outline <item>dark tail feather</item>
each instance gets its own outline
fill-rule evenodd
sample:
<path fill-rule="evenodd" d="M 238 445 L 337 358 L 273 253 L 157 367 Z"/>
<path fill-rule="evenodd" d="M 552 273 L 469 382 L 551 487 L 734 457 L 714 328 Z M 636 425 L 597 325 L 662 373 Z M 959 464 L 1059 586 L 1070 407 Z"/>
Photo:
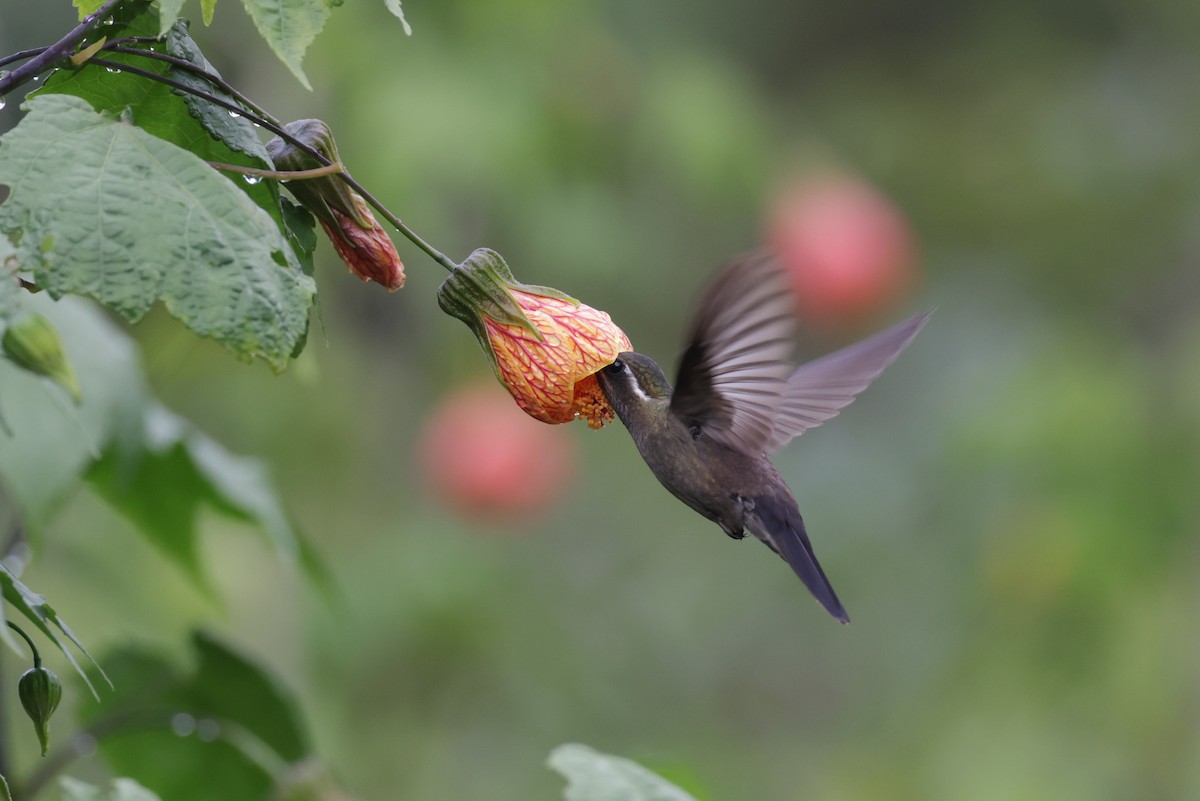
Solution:
<path fill-rule="evenodd" d="M 763 497 L 755 499 L 754 513 L 762 524 L 762 531 L 758 531 L 756 526 L 751 527 L 752 532 L 784 559 L 803 582 L 812 594 L 831 615 L 842 623 L 849 623 L 849 617 L 817 560 L 806 532 L 803 521 L 793 501 Z"/>

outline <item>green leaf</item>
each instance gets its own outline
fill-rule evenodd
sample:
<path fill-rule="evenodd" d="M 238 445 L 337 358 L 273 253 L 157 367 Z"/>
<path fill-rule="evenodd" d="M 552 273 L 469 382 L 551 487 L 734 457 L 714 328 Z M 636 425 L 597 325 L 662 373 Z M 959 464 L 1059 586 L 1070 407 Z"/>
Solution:
<path fill-rule="evenodd" d="M 202 586 L 206 586 L 196 547 L 196 519 L 205 505 L 260 527 L 279 550 L 293 558 L 319 587 L 329 582 L 321 562 L 291 525 L 260 462 L 231 454 L 192 425 L 155 402 L 146 388 L 134 344 L 93 305 L 72 297 L 56 302 L 42 293 L 23 299 L 29 309 L 50 319 L 58 329 L 67 355 L 76 366 L 84 400 L 78 408 L 55 398 L 56 387 L 0 359 L 0 397 L 11 431 L 0 431 L 0 491 L 15 504 L 24 522 L 34 531 L 43 527 L 85 474 L 98 493 L 135 524 L 138 530 Z"/>
<path fill-rule="evenodd" d="M 56 302 L 45 293 L 24 294 L 21 302 L 27 310 L 46 316 L 57 328 L 67 357 L 75 367 L 83 400 L 77 408 L 69 403 L 58 388 L 4 360 L 0 360 L 0 399 L 10 432 L 0 432 L 0 484 L 6 497 L 16 506 L 26 526 L 37 532 L 77 484 L 81 475 L 118 430 L 140 419 L 147 395 L 134 346 L 94 305 L 73 297 Z"/>
<path fill-rule="evenodd" d="M 59 780 L 62 793 L 62 801 L 161 801 L 158 796 L 130 778 L 116 778 L 107 792 L 97 787 L 70 777 L 64 777 Z"/>
<path fill-rule="evenodd" d="M 316 221 L 313 215 L 304 208 L 286 198 L 282 198 L 281 204 L 284 223 L 287 231 L 302 267 L 306 274 L 311 276 L 314 270 L 313 257 L 317 242 L 315 227 Z"/>
<path fill-rule="evenodd" d="M 196 96 L 185 93 L 183 99 L 192 115 L 210 135 L 231 149 L 253 157 L 254 163 L 250 165 L 271 169 L 273 165 L 265 147 L 252 123 L 240 116 L 234 118 L 228 110 Z M 207 60 L 189 34 L 187 20 L 179 20 L 171 30 L 165 41 L 168 54 L 184 60 L 219 78 L 219 73 Z M 223 100 L 240 105 L 236 99 L 225 91 L 207 80 L 186 70 L 171 66 L 167 74 L 173 79 L 184 85 L 203 91 Z"/>
<path fill-rule="evenodd" d="M 412 29 L 406 18 L 401 5 L 401 0 L 385 0 L 386 6 L 400 21 L 407 36 L 412 36 Z"/>
<path fill-rule="evenodd" d="M 134 124 L 209 161 L 263 169 L 274 167 L 254 125 L 243 116 L 233 116 L 224 108 L 204 99 L 139 76 L 115 73 L 91 65 L 78 70 L 61 69 L 51 74 L 31 97 L 52 93 L 71 94 L 87 100 L 97 111 L 108 111 L 118 116 L 132 108 L 137 111 L 129 117 Z M 192 72 L 161 61 L 117 53 L 105 53 L 111 60 L 131 64 L 233 104 L 241 104 L 224 90 Z M 114 14 L 114 23 L 108 31 L 109 38 L 158 35 L 159 16 L 147 0 L 131 0 Z M 169 55 L 186 61 L 215 76 L 220 77 L 189 34 L 187 20 L 178 20 L 164 43 Z M 266 180 L 252 183 L 234 176 L 233 183 L 270 214 L 282 228 L 284 222 L 278 181 Z M 305 251 L 292 236 L 293 247 L 300 260 L 311 259 L 312 247 Z"/>
<path fill-rule="evenodd" d="M 181 10 L 185 0 L 159 0 L 159 5 L 160 21 L 158 34 L 161 35 L 166 33 L 174 24 Z"/>
<path fill-rule="evenodd" d="M 564 797 L 566 801 L 695 801 L 694 797 L 634 762 L 624 758 L 604 754 L 584 745 L 566 744 L 555 749 L 549 757 L 548 765 L 568 779 Z"/>
<path fill-rule="evenodd" d="M 311 89 L 311 85 L 300 65 L 304 52 L 322 29 L 330 13 L 327 0 L 243 0 L 243 4 L 259 32 L 276 54 L 292 72 L 305 88 Z"/>
<path fill-rule="evenodd" d="M 192 639 L 198 656 L 195 670 L 183 675 L 165 659 L 142 650 L 128 649 L 104 655 L 118 690 L 102 704 L 82 709 L 85 724 L 124 719 L 139 721 L 137 727 L 100 740 L 100 752 L 115 771 L 134 776 L 165 799 L 186 798 L 190 801 L 219 801 L 268 797 L 277 774 L 309 756 L 308 738 L 291 695 L 270 674 L 210 635 L 198 634 Z"/>
<path fill-rule="evenodd" d="M 287 762 L 298 762 L 311 752 L 294 696 L 263 669 L 209 634 L 197 631 L 192 638 L 199 658 L 196 674 L 191 683 L 188 697 L 197 713 L 238 724 Z"/>
<path fill-rule="evenodd" d="M 211 25 L 213 18 L 217 0 L 201 0 L 203 19 L 205 26 Z"/>
<path fill-rule="evenodd" d="M 0 231 L 21 234 L 17 258 L 55 298 L 69 292 L 90 295 L 136 323 L 157 300 L 197 333 L 215 338 L 243 358 L 262 357 L 280 371 L 306 330 L 308 311 L 315 289 L 312 279 L 304 274 L 291 247 L 269 215 L 197 157 L 122 120 L 94 112 L 84 100 L 60 95 L 45 95 L 28 102 L 29 115 L 0 140 L 0 182 L 10 184 L 11 196 L 0 208 Z"/>
<path fill-rule="evenodd" d="M 60 69 L 47 77 L 44 86 L 29 97 L 53 93 L 70 94 L 86 99 L 95 110 L 119 116 L 126 114 L 133 123 L 154 135 L 180 146 L 207 161 L 269 169 L 273 166 L 251 123 L 242 117 L 232 118 L 227 110 L 189 94 L 183 94 L 160 82 L 124 73 L 111 73 L 91 63 L 78 70 Z M 106 32 L 110 39 L 120 37 L 157 36 L 160 16 L 147 0 L 130 0 L 113 15 L 114 23 Z M 112 61 L 130 64 L 229 101 L 234 99 L 198 76 L 162 61 L 117 53 L 104 53 Z M 233 183 L 281 223 L 279 190 L 276 181 L 261 181 L 253 184 L 236 177 Z M 167 41 L 168 53 L 212 72 L 211 66 L 187 34 L 186 23 L 181 23 Z"/>
<path fill-rule="evenodd" d="M 88 15 L 95 12 L 104 4 L 105 0 L 73 0 L 73 4 L 78 10 L 79 19 L 82 20 Z"/>
<path fill-rule="evenodd" d="M 15 273 L 5 266 L 7 259 L 16 252 L 6 236 L 0 235 L 0 334 L 8 323 L 15 320 L 20 316 L 22 297 L 25 293 L 20 284 Z"/>
<path fill-rule="evenodd" d="M 154 402 L 146 404 L 139 426 L 123 431 L 121 441 L 98 461 L 87 475 L 88 482 L 111 504 L 138 526 L 139 530 L 202 586 L 206 585 L 197 547 L 197 523 L 200 511 L 206 505 L 253 524 L 265 531 L 277 549 L 308 570 L 302 549 L 271 484 L 265 468 L 258 460 L 233 455 L 182 418 Z"/>
<path fill-rule="evenodd" d="M 16 578 L 4 565 L 0 562 L 0 595 L 31 622 L 53 643 L 63 652 L 69 662 L 83 678 L 92 694 L 96 694 L 91 682 L 59 634 L 63 636 L 91 661 L 104 679 L 108 682 L 108 677 L 87 651 L 71 629 L 59 617 L 43 596 L 34 592 Z"/>

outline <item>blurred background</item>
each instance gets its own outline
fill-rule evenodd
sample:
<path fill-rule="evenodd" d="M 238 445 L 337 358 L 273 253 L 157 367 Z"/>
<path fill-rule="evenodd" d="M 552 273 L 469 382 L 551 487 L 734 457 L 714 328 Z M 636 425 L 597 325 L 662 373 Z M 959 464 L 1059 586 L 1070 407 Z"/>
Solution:
<path fill-rule="evenodd" d="M 204 527 L 216 592 L 199 591 L 95 497 L 81 496 L 61 516 L 27 574 L 94 649 L 131 637 L 181 654 L 197 620 L 278 670 L 301 698 L 321 751 L 354 798 L 513 801 L 559 798 L 561 781 L 542 767 L 551 747 L 572 740 L 637 759 L 707 801 L 826 799 L 1172 799 L 1200 797 L 1200 154 L 1200 6 L 1181 0 L 997 3 L 570 0 L 406 0 L 411 40 L 378 1 L 338 7 L 304 62 L 315 92 L 304 91 L 262 44 L 235 2 L 226 0 L 196 38 L 223 75 L 281 118 L 325 118 L 351 171 L 410 224 L 455 260 L 484 244 L 502 252 L 523 281 L 553 285 L 611 313 L 641 351 L 672 363 L 694 298 L 715 267 L 767 239 L 786 251 L 808 303 L 803 353 L 815 356 L 923 309 L 939 309 L 913 346 L 849 410 L 776 455 L 799 500 L 817 551 L 855 622 L 843 628 L 826 616 L 782 562 L 753 541 L 732 542 L 656 484 L 621 427 L 528 427 L 496 385 L 473 337 L 434 303 L 442 269 L 402 240 L 409 284 L 394 296 L 350 276 L 326 244 L 317 253 L 321 311 L 305 353 L 284 376 L 240 363 L 159 313 L 135 328 L 155 391 L 234 451 L 264 457 L 295 520 L 327 559 L 341 592 L 331 603 L 236 525 L 214 515 Z M 0 12 L 0 49 L 7 52 L 56 39 L 74 20 L 68 2 L 8 2 Z"/>

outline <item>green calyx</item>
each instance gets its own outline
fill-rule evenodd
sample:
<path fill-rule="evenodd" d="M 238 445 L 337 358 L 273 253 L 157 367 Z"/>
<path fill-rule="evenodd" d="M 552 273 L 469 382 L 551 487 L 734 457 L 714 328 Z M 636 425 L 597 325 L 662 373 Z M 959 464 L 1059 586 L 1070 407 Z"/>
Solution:
<path fill-rule="evenodd" d="M 316 178 L 291 180 L 287 184 L 288 189 L 298 202 L 325 224 L 338 227 L 331 207 L 354 219 L 363 229 L 372 227 L 371 221 L 365 218 L 354 200 L 354 191 L 335 174 Z M 283 129 L 292 136 L 320 153 L 332 163 L 341 163 L 336 143 L 327 124 L 318 119 L 305 119 L 290 122 Z M 301 171 L 314 169 L 324 166 L 309 153 L 276 136 L 267 143 L 266 148 L 275 168 L 281 171 Z"/>
<path fill-rule="evenodd" d="M 26 370 L 53 380 L 69 392 L 74 401 L 78 404 L 82 398 L 81 389 L 74 371 L 67 358 L 57 331 L 53 324 L 43 316 L 35 312 L 6 327 L 0 341 L 4 356 L 17 365 Z"/>
<path fill-rule="evenodd" d="M 488 338 L 484 320 L 489 318 L 502 324 L 518 326 L 528 331 L 541 342 L 543 338 L 540 331 L 527 316 L 511 293 L 515 290 L 558 299 L 577 304 L 577 300 L 551 288 L 518 282 L 503 257 L 495 251 L 488 248 L 479 248 L 453 270 L 438 288 L 437 295 L 439 306 L 448 314 L 465 322 L 478 339 L 495 371 L 496 359 Z"/>
<path fill-rule="evenodd" d="M 33 723 L 41 748 L 42 757 L 46 755 L 49 741 L 48 721 L 61 701 L 62 686 L 60 681 L 53 671 L 41 666 L 28 669 L 20 678 L 18 688 L 21 704 Z"/>

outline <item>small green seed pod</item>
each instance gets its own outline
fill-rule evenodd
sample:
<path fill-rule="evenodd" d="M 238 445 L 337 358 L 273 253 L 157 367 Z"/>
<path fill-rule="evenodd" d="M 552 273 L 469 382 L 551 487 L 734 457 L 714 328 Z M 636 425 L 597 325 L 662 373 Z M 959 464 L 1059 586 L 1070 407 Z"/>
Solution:
<path fill-rule="evenodd" d="M 11 361 L 26 370 L 51 379 L 67 390 L 77 404 L 82 400 L 81 389 L 77 378 L 64 350 L 57 330 L 49 320 L 38 314 L 31 314 L 18 321 L 7 326 L 0 337 L 0 351 Z"/>
<path fill-rule="evenodd" d="M 35 730 L 41 746 L 42 755 L 46 756 L 49 738 L 48 721 L 60 702 L 62 694 L 62 684 L 54 672 L 44 667 L 34 667 L 26 671 L 20 678 L 18 687 L 20 700 L 24 709 L 34 724 Z"/>

